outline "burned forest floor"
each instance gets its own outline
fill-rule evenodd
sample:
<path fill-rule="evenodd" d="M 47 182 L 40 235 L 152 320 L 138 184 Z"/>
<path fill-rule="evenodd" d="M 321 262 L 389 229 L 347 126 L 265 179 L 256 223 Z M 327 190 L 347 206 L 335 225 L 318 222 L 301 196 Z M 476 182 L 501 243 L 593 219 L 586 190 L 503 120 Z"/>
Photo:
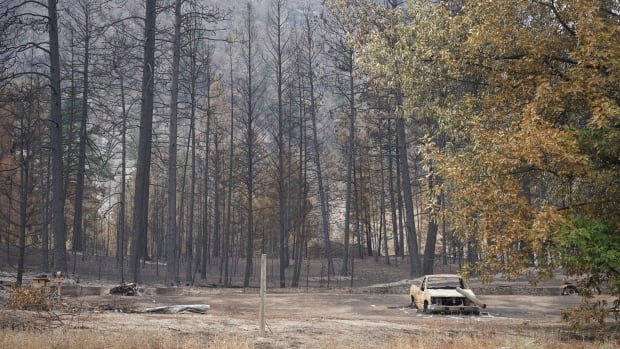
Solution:
<path fill-rule="evenodd" d="M 236 268 L 231 268 L 230 287 L 222 287 L 216 265 L 203 281 L 198 274 L 195 280 L 176 287 L 169 287 L 161 280 L 165 274 L 165 266 L 148 264 L 143 269 L 145 281 L 137 285 L 138 294 L 131 296 L 113 295 L 108 291 L 122 283 L 116 260 L 108 257 L 91 257 L 76 261 L 76 273 L 69 272 L 61 290 L 61 299 L 51 294 L 47 299 L 48 309 L 16 310 L 8 305 L 12 290 L 8 286 L 14 276 L 13 267 L 4 253 L 0 253 L 0 342 L 0 348 L 33 348 L 43 346 L 62 348 L 386 348 L 616 348 L 620 347 L 620 327 L 611 317 L 604 326 L 573 330 L 561 318 L 562 310 L 580 305 L 581 296 L 560 296 L 559 286 L 563 281 L 561 276 L 532 287 L 526 280 L 498 280 L 485 286 L 473 278 L 469 284 L 482 301 L 488 305 L 479 316 L 424 314 L 410 307 L 408 288 L 411 282 L 406 261 L 392 258 L 389 265 L 384 258 L 355 260 L 353 277 L 327 277 L 325 262 L 317 259 L 305 261 L 303 276 L 298 288 L 279 288 L 278 267 L 273 261 L 268 264 L 268 285 L 265 308 L 265 334 L 259 335 L 258 319 L 260 298 L 257 277 L 251 279 L 251 288 L 240 287 L 242 276 L 241 260 Z M 147 312 L 151 308 L 178 305 L 208 305 L 209 309 L 203 313 L 160 314 Z M 26 281 L 44 273 L 32 263 L 28 263 Z M 437 265 L 436 272 L 457 273 L 458 265 Z M 604 294 L 596 297 L 606 300 L 610 297 Z"/>

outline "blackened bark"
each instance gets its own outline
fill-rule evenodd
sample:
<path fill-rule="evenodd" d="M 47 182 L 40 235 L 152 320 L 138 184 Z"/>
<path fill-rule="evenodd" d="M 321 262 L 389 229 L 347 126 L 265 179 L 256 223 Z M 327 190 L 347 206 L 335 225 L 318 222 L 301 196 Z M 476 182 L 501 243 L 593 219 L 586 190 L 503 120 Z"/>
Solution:
<path fill-rule="evenodd" d="M 52 156 L 52 184 L 53 196 L 52 207 L 53 223 L 52 227 L 54 236 L 54 269 L 67 272 L 66 236 L 65 221 L 65 189 L 63 179 L 64 170 L 63 167 L 63 137 L 62 126 L 63 124 L 61 106 L 61 88 L 60 65 L 57 0 L 48 0 L 48 22 L 49 44 L 50 68 L 51 105 L 50 122 L 50 136 Z"/>
<path fill-rule="evenodd" d="M 154 83 L 155 45 L 156 13 L 156 0 L 146 0 L 145 31 L 144 56 L 142 83 L 142 94 L 138 154 L 135 182 L 134 207 L 132 229 L 132 247 L 131 270 L 134 282 L 139 282 L 140 259 L 143 255 L 146 245 L 146 231 L 148 227 L 148 211 L 152 137 L 153 106 L 154 100 Z"/>
<path fill-rule="evenodd" d="M 177 171 L 177 122 L 178 110 L 179 76 L 180 51 L 181 39 L 181 0 L 175 0 L 175 17 L 173 46 L 172 77 L 170 107 L 169 141 L 168 154 L 168 188 L 167 195 L 168 199 L 167 208 L 166 242 L 167 268 L 166 277 L 168 285 L 177 285 L 179 282 L 178 267 L 179 259 L 179 252 L 177 246 Z"/>
<path fill-rule="evenodd" d="M 396 122 L 398 142 L 400 150 L 400 158 L 402 182 L 404 195 L 405 211 L 405 223 L 407 231 L 407 238 L 410 263 L 410 276 L 422 276 L 422 267 L 419 255 L 419 250 L 415 226 L 413 201 L 407 153 L 405 129 L 405 123 L 403 118 L 399 117 Z"/>

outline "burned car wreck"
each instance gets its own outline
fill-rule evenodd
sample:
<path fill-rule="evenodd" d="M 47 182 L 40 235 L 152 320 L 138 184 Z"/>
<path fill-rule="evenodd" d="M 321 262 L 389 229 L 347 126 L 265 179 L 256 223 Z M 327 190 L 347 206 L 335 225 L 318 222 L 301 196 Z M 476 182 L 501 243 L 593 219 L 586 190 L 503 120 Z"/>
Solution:
<path fill-rule="evenodd" d="M 410 288 L 411 306 L 426 313 L 453 313 L 470 314 L 479 315 L 481 308 L 486 308 L 486 304 L 480 301 L 466 283 L 459 275 L 451 274 L 438 274 L 424 276 L 419 284 L 413 284 Z"/>

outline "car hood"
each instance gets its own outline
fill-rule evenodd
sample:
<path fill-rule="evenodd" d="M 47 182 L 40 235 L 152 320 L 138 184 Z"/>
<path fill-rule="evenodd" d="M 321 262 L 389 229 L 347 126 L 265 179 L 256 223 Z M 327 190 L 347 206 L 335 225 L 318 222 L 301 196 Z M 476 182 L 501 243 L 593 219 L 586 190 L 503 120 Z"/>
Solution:
<path fill-rule="evenodd" d="M 425 291 L 433 297 L 452 297 L 463 298 L 464 296 L 456 291 L 455 289 L 428 289 Z"/>

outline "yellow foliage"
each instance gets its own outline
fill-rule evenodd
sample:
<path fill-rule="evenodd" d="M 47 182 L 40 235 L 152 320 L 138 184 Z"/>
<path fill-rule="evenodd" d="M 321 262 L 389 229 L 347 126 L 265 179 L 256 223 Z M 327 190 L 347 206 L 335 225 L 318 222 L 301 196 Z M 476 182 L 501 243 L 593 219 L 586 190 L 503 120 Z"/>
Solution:
<path fill-rule="evenodd" d="M 358 61 L 376 87 L 401 88 L 405 99 L 401 114 L 419 123 L 426 117 L 437 121 L 440 130 L 429 128 L 425 148 L 444 182 L 448 223 L 466 240 L 474 244 L 481 260 L 474 269 L 488 279 L 500 272 L 509 277 L 535 272 L 545 275 L 557 262 L 550 250 L 559 227 L 567 216 L 593 216 L 620 230 L 620 191 L 618 184 L 620 173 L 620 3 L 606 0 L 536 1 L 527 0 L 497 1 L 434 2 L 409 0 L 406 9 L 389 10 L 366 2 L 350 11 L 351 25 L 351 40 L 357 49 Z M 446 141 L 439 149 L 433 144 L 441 137 Z"/>

